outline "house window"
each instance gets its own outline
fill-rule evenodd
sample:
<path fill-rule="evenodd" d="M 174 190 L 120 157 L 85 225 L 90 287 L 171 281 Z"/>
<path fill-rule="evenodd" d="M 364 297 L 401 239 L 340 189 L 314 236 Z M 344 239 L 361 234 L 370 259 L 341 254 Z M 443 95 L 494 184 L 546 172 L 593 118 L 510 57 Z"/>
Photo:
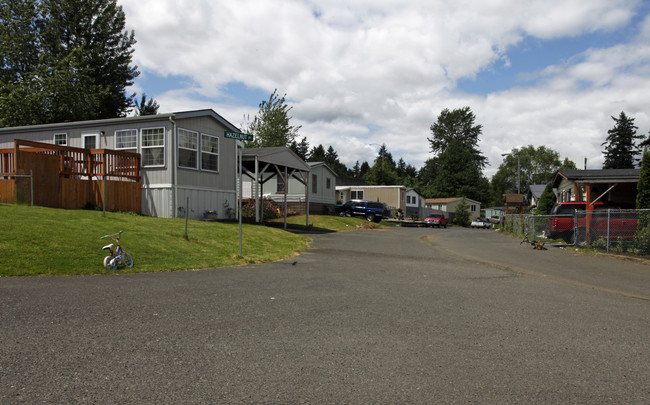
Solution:
<path fill-rule="evenodd" d="M 191 131 L 179 128 L 178 131 L 178 167 L 197 169 L 198 167 L 198 132 Z"/>
<path fill-rule="evenodd" d="M 54 144 L 57 145 L 63 146 L 67 146 L 67 134 L 65 133 L 58 133 L 54 134 Z"/>
<path fill-rule="evenodd" d="M 363 200 L 364 198 L 364 194 L 363 190 L 354 190 L 350 192 L 351 196 L 351 199 L 354 200 Z"/>
<path fill-rule="evenodd" d="M 217 172 L 219 168 L 219 138 L 215 136 L 205 134 L 201 134 L 201 168 L 204 170 Z"/>
<path fill-rule="evenodd" d="M 476 205 L 471 205 L 471 212 L 476 212 L 476 207 L 477 209 Z"/>
<path fill-rule="evenodd" d="M 327 189 L 331 189 L 331 180 L 332 179 L 328 178 L 326 180 L 326 187 Z"/>
<path fill-rule="evenodd" d="M 165 162 L 164 154 L 165 150 L 165 128 L 150 128 L 141 130 L 141 143 L 142 165 L 143 167 L 152 166 L 164 166 Z"/>
<path fill-rule="evenodd" d="M 283 176 L 279 175 L 276 176 L 277 180 L 277 188 L 276 192 L 279 194 L 284 194 L 285 192 L 285 184 L 286 184 Z"/>
<path fill-rule="evenodd" d="M 316 174 L 312 174 L 312 193 L 315 194 L 316 194 L 318 189 L 317 182 L 317 176 Z"/>
<path fill-rule="evenodd" d="M 128 129 L 126 130 L 121 130 L 115 131 L 115 150 L 123 150 L 129 152 L 137 152 L 137 129 Z"/>

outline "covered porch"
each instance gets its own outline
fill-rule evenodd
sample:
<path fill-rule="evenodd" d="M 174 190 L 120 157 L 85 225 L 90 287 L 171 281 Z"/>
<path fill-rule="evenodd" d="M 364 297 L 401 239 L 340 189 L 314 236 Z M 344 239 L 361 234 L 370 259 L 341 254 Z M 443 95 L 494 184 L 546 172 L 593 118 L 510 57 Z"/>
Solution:
<path fill-rule="evenodd" d="M 289 180 L 293 178 L 305 185 L 306 227 L 309 226 L 309 180 L 310 166 L 292 151 L 288 148 L 284 147 L 269 147 L 267 148 L 251 148 L 242 150 L 242 173 L 248 177 L 253 181 L 253 196 L 256 206 L 255 220 L 258 224 L 263 221 L 263 212 L 261 205 L 264 193 L 264 184 L 273 178 L 277 177 L 279 182 L 284 184 L 285 189 L 283 205 L 284 221 L 285 230 L 287 226 L 287 210 L 288 212 L 287 189 L 289 184 Z"/>

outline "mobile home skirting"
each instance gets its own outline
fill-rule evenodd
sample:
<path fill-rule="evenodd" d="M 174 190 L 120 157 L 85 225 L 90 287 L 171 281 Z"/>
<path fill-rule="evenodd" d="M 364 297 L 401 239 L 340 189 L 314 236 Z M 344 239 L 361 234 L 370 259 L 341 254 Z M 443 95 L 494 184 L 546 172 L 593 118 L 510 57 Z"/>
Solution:
<path fill-rule="evenodd" d="M 189 218 L 200 219 L 205 217 L 206 212 L 212 211 L 216 214 L 210 214 L 211 218 L 215 216 L 219 219 L 234 219 L 236 212 L 236 191 L 222 190 L 213 190 L 202 188 L 195 188 L 184 186 L 177 186 L 177 195 L 178 201 L 175 203 L 178 208 L 176 213 L 173 212 L 173 188 L 171 184 L 161 184 L 159 185 L 148 185 L 142 187 L 142 213 L 149 216 L 170 218 L 175 217 L 185 217 L 185 210 L 189 210 Z"/>

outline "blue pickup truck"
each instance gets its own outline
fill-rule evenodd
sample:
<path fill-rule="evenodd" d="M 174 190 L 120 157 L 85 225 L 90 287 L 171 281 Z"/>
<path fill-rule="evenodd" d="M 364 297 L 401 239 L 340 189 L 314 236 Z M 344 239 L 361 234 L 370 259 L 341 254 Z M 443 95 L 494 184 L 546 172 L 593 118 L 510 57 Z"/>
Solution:
<path fill-rule="evenodd" d="M 334 206 L 338 215 L 345 216 L 362 216 L 367 220 L 373 222 L 380 222 L 384 218 L 390 217 L 390 209 L 385 203 L 359 200 L 351 200 L 343 204 Z"/>

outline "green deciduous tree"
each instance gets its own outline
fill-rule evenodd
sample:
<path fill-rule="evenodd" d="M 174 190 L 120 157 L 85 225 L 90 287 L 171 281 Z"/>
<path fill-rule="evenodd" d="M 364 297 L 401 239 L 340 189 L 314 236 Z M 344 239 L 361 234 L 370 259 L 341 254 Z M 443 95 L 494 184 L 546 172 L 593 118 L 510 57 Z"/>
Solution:
<path fill-rule="evenodd" d="M 637 186 L 636 209 L 650 209 L 650 151 L 646 149 L 643 153 L 640 171 L 639 180 Z"/>
<path fill-rule="evenodd" d="M 259 110 L 252 122 L 245 126 L 244 131 L 254 135 L 256 139 L 246 143 L 247 147 L 286 147 L 290 146 L 297 136 L 301 126 L 294 126 L 290 124 L 291 116 L 289 115 L 292 108 L 286 104 L 286 94 L 281 97 L 277 95 L 277 88 L 270 96 L 268 101 L 262 101 L 259 105 Z"/>
<path fill-rule="evenodd" d="M 139 73 L 136 66 L 131 66 L 134 42 L 134 32 L 125 31 L 125 14 L 115 0 L 7 0 L 0 3 L 0 52 L 2 59 L 0 70 L 0 125 L 7 126 L 120 117 L 126 115 L 133 105 L 133 95 L 127 95 L 125 90 Z"/>
<path fill-rule="evenodd" d="M 639 146 L 636 145 L 636 140 L 644 138 L 635 132 L 639 128 L 634 125 L 634 118 L 629 117 L 622 111 L 618 118 L 611 117 L 616 123 L 614 127 L 608 131 L 608 137 L 600 146 L 606 145 L 604 153 L 605 159 L 602 169 L 625 169 L 634 168 L 639 159 L 635 158 L 641 153 Z"/>
<path fill-rule="evenodd" d="M 505 202 L 503 195 L 507 193 L 516 193 L 518 189 L 517 182 L 520 181 L 519 188 L 522 194 L 528 195 L 531 184 L 546 184 L 553 180 L 553 178 L 557 171 L 561 169 L 576 169 L 575 164 L 571 160 L 567 159 L 561 162 L 559 154 L 555 151 L 544 146 L 536 147 L 530 145 L 520 148 L 514 148 L 504 159 L 497 172 L 492 178 L 491 185 L 493 194 L 497 200 L 492 202 L 495 205 L 501 205 Z"/>

